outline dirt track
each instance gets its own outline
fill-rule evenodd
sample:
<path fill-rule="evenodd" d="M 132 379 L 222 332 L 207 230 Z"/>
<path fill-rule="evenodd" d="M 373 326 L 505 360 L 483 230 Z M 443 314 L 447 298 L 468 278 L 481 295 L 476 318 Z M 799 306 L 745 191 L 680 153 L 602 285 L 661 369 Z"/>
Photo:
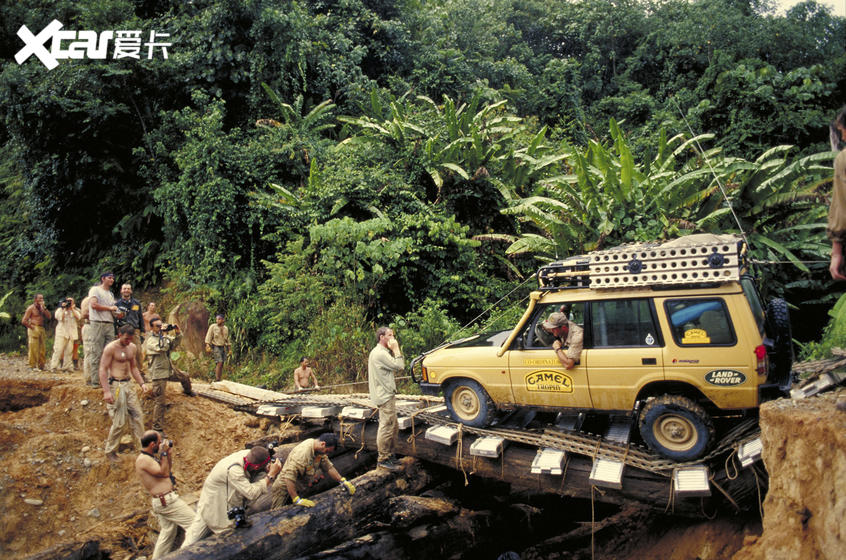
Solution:
<path fill-rule="evenodd" d="M 132 465 L 137 452 L 122 444 L 120 461 L 113 465 L 104 457 L 103 446 L 110 424 L 100 389 L 85 387 L 81 374 L 49 374 L 30 371 L 21 357 L 0 355 L 0 496 L 4 513 L 0 525 L 0 558 L 17 558 L 48 549 L 55 545 L 72 541 L 95 539 L 116 559 L 152 553 L 148 526 L 149 502 L 135 476 Z M 181 494 L 198 493 L 205 477 L 219 458 L 266 434 L 269 424 L 250 415 L 233 411 L 226 405 L 198 397 L 186 397 L 177 383 L 168 385 L 169 408 L 166 418 L 167 435 L 175 439 L 175 471 Z M 150 402 L 142 400 L 147 418 L 151 410 Z"/>

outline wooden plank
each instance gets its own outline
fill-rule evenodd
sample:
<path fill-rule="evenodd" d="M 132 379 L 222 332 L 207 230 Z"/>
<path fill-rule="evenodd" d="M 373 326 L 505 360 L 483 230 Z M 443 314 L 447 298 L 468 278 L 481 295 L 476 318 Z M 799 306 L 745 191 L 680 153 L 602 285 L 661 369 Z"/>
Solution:
<path fill-rule="evenodd" d="M 624 469 L 622 489 L 595 488 L 590 481 L 593 462 L 591 458 L 572 453 L 567 454 L 563 475 L 531 474 L 531 465 L 538 449 L 513 442 L 504 451 L 500 458 L 487 458 L 470 455 L 470 447 L 477 436 L 464 434 L 461 439 L 461 452 L 457 443 L 449 447 L 425 439 L 424 434 L 427 425 L 415 424 L 415 439 L 400 434 L 396 449 L 399 455 L 409 455 L 456 469 L 468 476 L 472 475 L 508 482 L 514 489 L 537 493 L 547 493 L 620 505 L 635 502 L 642 503 L 653 509 L 670 512 L 681 515 L 703 517 L 703 501 L 698 498 L 674 499 L 671 495 L 671 471 L 666 477 L 629 466 Z M 344 422 L 345 435 L 339 445 L 375 451 L 378 425 L 372 422 L 366 424 L 362 433 L 363 423 Z M 727 480 L 724 469 L 712 467 L 715 481 L 738 502 L 738 495 L 750 495 L 754 493 L 756 481 L 749 469 L 743 469 L 735 480 Z M 704 510 L 711 514 L 715 507 L 734 509 L 718 490 L 705 503 Z M 723 463 L 725 458 L 717 458 L 716 462 Z"/>
<path fill-rule="evenodd" d="M 266 401 L 284 399 L 290 397 L 291 395 L 259 388 L 248 385 L 226 380 L 211 383 L 211 388 L 215 390 L 227 392 L 236 395 L 249 398 L 258 401 Z"/>

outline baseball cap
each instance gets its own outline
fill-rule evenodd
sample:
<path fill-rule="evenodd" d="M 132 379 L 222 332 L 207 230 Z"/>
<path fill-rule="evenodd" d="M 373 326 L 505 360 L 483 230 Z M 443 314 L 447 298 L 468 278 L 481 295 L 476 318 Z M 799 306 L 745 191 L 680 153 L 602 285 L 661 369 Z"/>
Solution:
<path fill-rule="evenodd" d="M 543 327 L 550 329 L 558 328 L 564 326 L 568 326 L 568 321 L 567 316 L 563 313 L 559 312 L 555 312 L 550 314 L 549 318 L 543 322 Z"/>

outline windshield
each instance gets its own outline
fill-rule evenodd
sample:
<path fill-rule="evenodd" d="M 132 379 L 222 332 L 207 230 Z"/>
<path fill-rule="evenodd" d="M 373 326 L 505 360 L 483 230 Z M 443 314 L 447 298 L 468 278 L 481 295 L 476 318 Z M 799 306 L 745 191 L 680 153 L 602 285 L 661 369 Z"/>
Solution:
<path fill-rule="evenodd" d="M 501 346 L 508 337 L 511 331 L 509 330 L 502 331 L 482 333 L 459 341 L 449 346 L 452 348 L 485 346 Z"/>

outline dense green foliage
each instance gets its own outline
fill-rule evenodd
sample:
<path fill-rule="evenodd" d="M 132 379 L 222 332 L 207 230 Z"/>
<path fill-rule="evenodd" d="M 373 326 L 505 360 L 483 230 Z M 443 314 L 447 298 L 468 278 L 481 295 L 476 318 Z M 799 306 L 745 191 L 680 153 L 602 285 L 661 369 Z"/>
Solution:
<path fill-rule="evenodd" d="M 630 241 L 665 238 L 696 231 L 745 231 L 759 260 L 784 262 L 762 267 L 767 289 L 796 302 L 830 299 L 824 222 L 831 169 L 826 125 L 846 96 L 846 23 L 811 1 L 775 16 L 766 0 L 430 0 L 254 0 L 19 2 L 0 0 L 2 71 L 0 75 L 0 239 L 0 281 L 8 309 L 18 314 L 36 289 L 52 301 L 67 293 L 81 293 L 104 266 L 140 287 L 166 284 L 174 300 L 201 296 L 216 310 L 227 311 L 242 363 L 279 359 L 286 370 L 308 354 L 331 379 L 361 379 L 374 323 L 395 323 L 409 355 L 433 347 L 471 321 L 500 329 L 513 320 L 530 281 L 505 301 L 498 300 L 528 279 L 540 260 Z M 65 60 L 50 72 L 34 57 L 19 66 L 14 60 L 21 24 L 36 33 L 55 17 L 68 29 L 163 31 L 170 34 L 169 58 L 102 60 Z M 272 366 L 260 368 L 263 381 L 276 386 L 285 382 Z"/>

